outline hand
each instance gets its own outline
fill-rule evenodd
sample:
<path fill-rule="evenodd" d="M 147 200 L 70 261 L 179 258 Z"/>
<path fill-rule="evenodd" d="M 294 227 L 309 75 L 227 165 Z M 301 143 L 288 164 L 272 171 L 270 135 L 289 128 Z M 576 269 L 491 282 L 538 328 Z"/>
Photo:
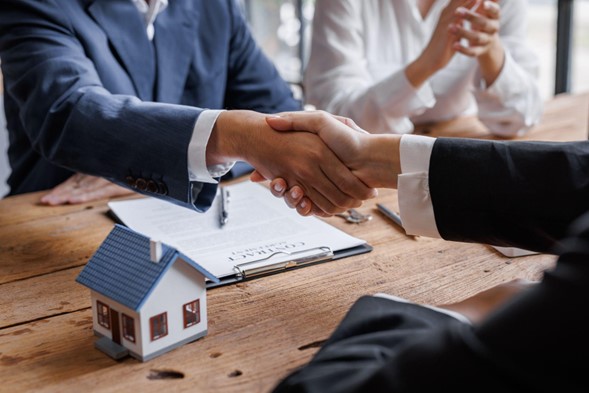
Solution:
<path fill-rule="evenodd" d="M 213 130 L 207 149 L 207 165 L 234 160 L 242 160 L 250 163 L 261 177 L 268 179 L 282 177 L 290 184 L 297 184 L 319 209 L 328 215 L 344 211 L 352 207 L 359 207 L 363 200 L 376 196 L 376 190 L 368 186 L 355 176 L 325 144 L 314 132 L 281 133 L 271 129 L 266 122 L 266 116 L 251 111 L 226 111 L 220 115 Z"/>
<path fill-rule="evenodd" d="M 102 178 L 78 173 L 74 175 L 53 189 L 41 198 L 40 203 L 53 206 L 67 204 L 78 204 L 103 199 L 133 194 L 133 191 L 122 187 Z"/>
<path fill-rule="evenodd" d="M 396 188 L 397 176 L 400 171 L 399 152 L 400 135 L 369 134 L 357 127 L 354 122 L 349 119 L 333 116 L 323 111 L 310 112 L 285 113 L 278 116 L 269 117 L 265 120 L 273 129 L 282 131 L 307 130 L 317 134 L 352 172 L 367 185 L 374 188 L 383 187 Z M 274 179 L 271 185 L 271 192 L 278 197 L 285 197 L 287 204 L 291 207 L 296 207 L 300 215 L 307 215 L 311 213 L 319 215 L 315 206 L 311 204 L 312 199 L 305 198 L 306 192 L 290 182 L 283 179 Z M 253 181 L 259 181 L 268 177 L 255 173 L 251 176 Z M 285 195 L 287 185 L 293 186 Z"/>
<path fill-rule="evenodd" d="M 514 297 L 537 284 L 537 282 L 523 279 L 517 279 L 498 285 L 475 295 L 460 302 L 439 306 L 439 307 L 457 312 L 465 316 L 473 323 L 478 323 L 485 319 L 489 314 Z"/>
<path fill-rule="evenodd" d="M 405 73 L 409 81 L 415 88 L 419 88 L 424 83 L 434 74 L 445 67 L 451 60 L 455 54 L 459 43 L 460 36 L 456 34 L 456 30 L 455 25 L 460 22 L 461 15 L 456 15 L 457 9 L 466 7 L 469 8 L 475 5 L 478 0 L 451 0 L 442 12 L 439 19 L 435 30 L 429 43 L 417 59 L 406 67 Z"/>
<path fill-rule="evenodd" d="M 393 134 L 370 134 L 358 128 L 352 120 L 343 118 L 338 118 L 326 112 L 321 111 L 286 112 L 278 116 L 267 117 L 266 121 L 274 130 L 283 131 L 305 131 L 318 135 L 329 148 L 363 183 L 372 188 L 396 188 L 398 175 L 400 171 L 399 146 L 401 136 Z"/>
<path fill-rule="evenodd" d="M 285 203 L 291 208 L 295 208 L 300 215 L 303 216 L 314 215 L 323 217 L 328 215 L 313 204 L 311 200 L 303 194 L 305 193 L 299 186 L 295 185 L 290 188 L 283 178 L 276 178 L 271 181 L 270 186 L 270 191 L 275 197 L 284 198 Z M 250 175 L 250 180 L 253 182 L 261 182 L 267 180 L 259 172 L 255 171 Z"/>
<path fill-rule="evenodd" d="M 464 46 L 458 41 L 454 43 L 454 49 L 459 52 L 471 57 L 478 57 L 490 51 L 494 44 L 500 44 L 499 36 L 500 20 L 500 5 L 496 2 L 499 0 L 478 0 L 474 10 L 469 9 L 465 7 L 460 7 L 456 9 L 455 14 L 458 18 L 455 23 L 451 25 L 451 31 L 456 34 L 459 38 L 468 41 L 468 46 Z M 469 29 L 465 27 L 463 21 L 468 21 L 471 25 Z"/>
<path fill-rule="evenodd" d="M 478 59 L 482 75 L 489 87 L 494 82 L 502 68 L 504 60 L 504 50 L 499 35 L 501 10 L 497 0 L 478 0 L 475 6 L 476 10 L 472 10 L 462 7 L 457 8 L 455 13 L 458 18 L 457 22 L 451 26 L 451 32 L 457 36 L 460 40 L 454 42 L 453 49 L 467 56 L 474 57 Z M 471 26 L 470 29 L 465 29 L 463 21 L 469 21 Z M 460 41 L 462 38 L 468 42 L 468 46 L 463 46 Z"/>

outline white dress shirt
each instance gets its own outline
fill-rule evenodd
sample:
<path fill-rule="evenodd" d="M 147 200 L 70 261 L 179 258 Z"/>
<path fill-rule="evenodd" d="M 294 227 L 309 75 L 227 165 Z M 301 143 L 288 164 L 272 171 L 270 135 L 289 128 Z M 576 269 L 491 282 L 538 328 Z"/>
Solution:
<path fill-rule="evenodd" d="M 416 124 L 450 119 L 458 116 L 478 114 L 479 119 L 495 134 L 509 136 L 523 133 L 539 120 L 542 110 L 542 102 L 537 84 L 538 60 L 525 44 L 526 0 L 502 0 L 500 37 L 505 50 L 505 63 L 496 81 L 488 88 L 479 72 L 477 60 L 457 53 L 448 65 L 438 72 L 418 89 L 413 88 L 406 76 L 404 68 L 420 55 L 430 40 L 442 11 L 449 0 L 436 0 L 424 20 L 421 15 L 415 0 L 317 0 L 314 20 L 311 53 L 304 80 L 307 101 L 321 109 L 352 118 L 363 128 L 376 133 L 410 133 Z"/>
<path fill-rule="evenodd" d="M 223 165 L 206 166 L 206 147 L 216 121 L 222 110 L 206 110 L 201 113 L 195 124 L 188 149 L 188 167 L 189 181 L 196 181 L 204 183 L 218 183 L 213 177 L 219 177 L 227 173 L 233 166 L 235 162 L 230 162 Z M 156 17 L 168 7 L 168 0 L 151 0 L 147 2 L 144 0 L 132 0 L 140 13 L 144 18 L 146 26 L 146 33 L 150 41 L 153 40 L 155 33 L 154 24 Z"/>

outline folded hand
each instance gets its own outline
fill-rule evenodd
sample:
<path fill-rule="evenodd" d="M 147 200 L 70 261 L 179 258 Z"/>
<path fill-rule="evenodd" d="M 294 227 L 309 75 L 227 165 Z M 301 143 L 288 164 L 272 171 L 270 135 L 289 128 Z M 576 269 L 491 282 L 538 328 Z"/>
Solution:
<path fill-rule="evenodd" d="M 451 31 L 456 34 L 459 38 L 467 41 L 468 45 L 464 46 L 460 44 L 460 41 L 454 43 L 454 48 L 456 51 L 471 57 L 478 57 L 487 53 L 492 50 L 495 46 L 501 45 L 499 40 L 500 18 L 500 7 L 496 0 L 479 0 L 475 6 L 476 9 L 469 9 L 465 7 L 460 7 L 456 10 L 457 22 L 451 26 Z M 470 23 L 470 28 L 465 27 L 462 21 L 466 21 Z"/>

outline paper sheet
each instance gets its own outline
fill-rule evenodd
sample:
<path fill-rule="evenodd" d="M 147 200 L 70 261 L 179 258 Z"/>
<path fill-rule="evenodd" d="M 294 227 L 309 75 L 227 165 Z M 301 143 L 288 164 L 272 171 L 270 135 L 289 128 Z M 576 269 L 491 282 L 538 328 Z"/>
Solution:
<path fill-rule="evenodd" d="M 237 265 L 247 264 L 248 267 L 271 264 L 316 254 L 327 246 L 334 252 L 365 244 L 365 241 L 349 235 L 315 217 L 301 217 L 294 209 L 289 209 L 281 199 L 276 198 L 263 186 L 248 181 L 226 187 L 230 194 L 228 206 L 229 216 L 228 223 L 221 227 L 219 220 L 220 198 L 216 198 L 215 202 L 206 213 L 200 213 L 153 198 L 147 198 L 110 202 L 109 206 L 115 215 L 128 227 L 153 239 L 161 241 L 177 249 L 204 267 L 219 278 L 234 275 L 238 272 Z"/>

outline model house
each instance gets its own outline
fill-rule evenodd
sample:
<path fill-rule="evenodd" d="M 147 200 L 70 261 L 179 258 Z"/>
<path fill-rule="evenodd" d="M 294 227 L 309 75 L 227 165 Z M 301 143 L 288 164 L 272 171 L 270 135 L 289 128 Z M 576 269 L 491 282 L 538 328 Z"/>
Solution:
<path fill-rule="evenodd" d="M 75 281 L 89 287 L 91 294 L 94 332 L 99 337 L 95 346 L 115 359 L 130 355 L 142 361 L 146 361 L 172 349 L 207 335 L 207 312 L 205 278 L 218 282 L 216 277 L 192 260 L 173 248 L 150 239 L 123 226 L 116 225 Z"/>

